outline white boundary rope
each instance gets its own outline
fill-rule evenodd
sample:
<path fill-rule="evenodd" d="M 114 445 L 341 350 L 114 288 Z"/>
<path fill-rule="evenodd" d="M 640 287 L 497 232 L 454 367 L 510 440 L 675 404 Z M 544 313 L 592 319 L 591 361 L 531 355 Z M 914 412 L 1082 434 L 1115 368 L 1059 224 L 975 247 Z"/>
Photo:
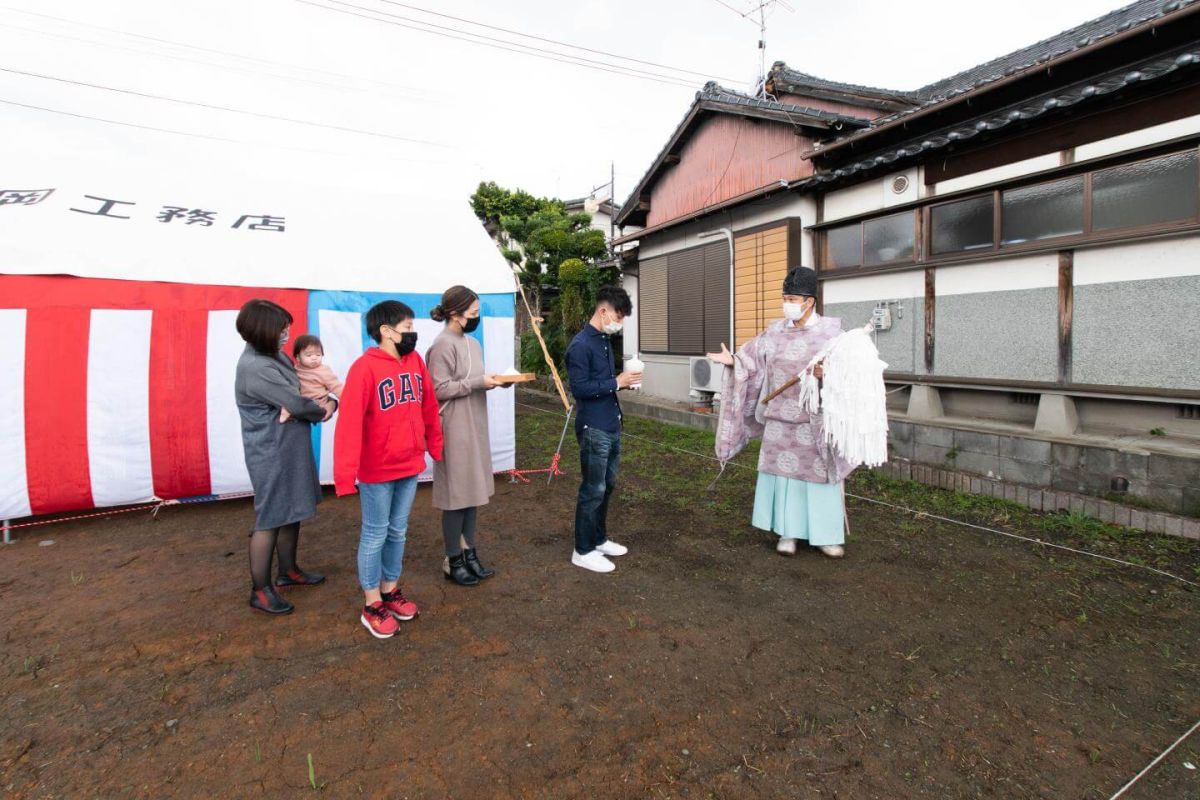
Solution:
<path fill-rule="evenodd" d="M 1035 544 L 1102 560 L 1112 563 L 1148 571 L 1195 588 L 1200 588 L 1200 584 L 1157 568 L 1059 544 L 1039 539 L 913 509 L 900 505 L 847 492 L 846 497 L 891 508 L 918 516 L 932 519 Z M 655 440 L 622 431 L 622 436 L 646 442 L 666 449 L 711 461 L 720 464 L 719 459 L 710 455 L 672 446 Z M 723 473 L 725 466 L 732 466 L 750 471 L 758 471 L 754 468 L 730 461 L 721 466 L 721 470 L 708 488 L 712 489 Z M 544 413 L 557 414 L 553 411 L 517 401 L 516 405 Z"/>
<path fill-rule="evenodd" d="M 1200 584 L 1156 568 L 1079 549 L 1032 537 L 1028 537 L 1006 531 L 991 528 L 926 512 L 910 509 L 906 507 L 867 497 L 847 493 L 848 497 L 941 521 L 955 524 L 1061 550 L 1104 560 L 1112 563 L 1140 568 L 1200 589 Z"/>
<path fill-rule="evenodd" d="M 1180 744 L 1200 728 L 1200 720 L 1181 736 L 1165 750 L 1161 753 L 1140 772 L 1111 796 L 1109 800 L 1117 800 L 1124 795 L 1126 791 L 1135 785 L 1143 776 L 1147 774 Z"/>
<path fill-rule="evenodd" d="M 1013 533 L 912 509 L 899 505 L 846 492 L 848 497 L 924 517 L 1073 553 L 1103 560 L 1111 563 L 1143 569 L 1200 589 L 1200 584 L 1152 567 Z M 1200 728 L 1199 720 L 1114 794 L 1108 800 L 1118 800 L 1143 777 L 1150 772 L 1177 747 Z M 720 463 L 715 457 L 673 446 L 647 438 L 623 432 L 621 436 L 626 436 L 671 450 Z M 754 468 L 732 462 L 721 464 L 720 471 L 708 488 L 712 489 L 723 474 L 726 466 L 731 464 L 736 467 L 749 470 Z M 534 406 L 518 402 L 519 406 L 546 413 L 556 413 Z"/>

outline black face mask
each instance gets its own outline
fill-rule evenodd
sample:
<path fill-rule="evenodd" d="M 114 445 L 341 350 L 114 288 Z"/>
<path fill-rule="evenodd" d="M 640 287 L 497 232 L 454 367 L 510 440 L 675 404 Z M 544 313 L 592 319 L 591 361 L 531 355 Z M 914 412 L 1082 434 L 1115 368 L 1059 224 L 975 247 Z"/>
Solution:
<path fill-rule="evenodd" d="M 405 356 L 414 351 L 417 343 L 418 336 L 417 332 L 401 332 L 401 341 L 396 344 L 397 353 L 401 356 Z"/>
<path fill-rule="evenodd" d="M 477 329 L 481 321 L 481 317 L 474 317 L 476 318 L 467 319 L 462 326 L 464 333 L 471 333 Z"/>

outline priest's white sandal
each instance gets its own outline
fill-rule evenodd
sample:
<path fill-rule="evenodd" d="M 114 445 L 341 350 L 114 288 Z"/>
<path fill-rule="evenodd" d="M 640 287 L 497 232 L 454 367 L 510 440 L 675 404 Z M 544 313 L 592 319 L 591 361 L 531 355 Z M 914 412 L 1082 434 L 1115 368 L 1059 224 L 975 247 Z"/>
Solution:
<path fill-rule="evenodd" d="M 843 546 L 839 545 L 828 545 L 826 546 L 820 546 L 819 549 L 823 554 L 831 558 L 843 558 L 845 553 Z"/>
<path fill-rule="evenodd" d="M 792 538 L 787 538 L 781 537 L 777 544 L 777 552 L 783 555 L 790 556 L 795 555 L 797 549 L 796 540 Z"/>

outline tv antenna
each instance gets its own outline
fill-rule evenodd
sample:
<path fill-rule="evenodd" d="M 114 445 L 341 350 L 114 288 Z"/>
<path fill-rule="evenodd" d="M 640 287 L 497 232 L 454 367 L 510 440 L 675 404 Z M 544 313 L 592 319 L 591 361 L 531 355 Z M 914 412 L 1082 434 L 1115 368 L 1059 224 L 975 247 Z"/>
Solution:
<path fill-rule="evenodd" d="M 794 12 L 794 8 L 785 0 L 760 0 L 752 3 L 743 10 L 736 7 L 725 0 L 715 0 L 721 5 L 759 28 L 758 46 L 759 65 L 755 89 L 756 94 L 762 91 L 765 84 L 766 76 L 766 42 L 767 20 L 776 6 L 782 7 L 790 13 Z"/>

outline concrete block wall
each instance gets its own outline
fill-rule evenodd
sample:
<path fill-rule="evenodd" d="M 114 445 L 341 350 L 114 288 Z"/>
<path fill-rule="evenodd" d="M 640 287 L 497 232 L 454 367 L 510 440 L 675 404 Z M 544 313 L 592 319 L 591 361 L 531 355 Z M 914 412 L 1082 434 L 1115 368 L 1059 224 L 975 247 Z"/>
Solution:
<path fill-rule="evenodd" d="M 1108 523 L 1158 534 L 1168 535 L 1200 541 L 1200 519 L 1133 507 L 1095 497 L 1064 491 L 1020 485 L 1003 480 L 980 476 L 962 471 L 896 459 L 878 468 L 883 472 L 903 480 L 910 480 L 939 488 L 1007 500 L 1044 513 L 1071 512 L 1086 515 Z"/>
<path fill-rule="evenodd" d="M 968 473 L 995 480 L 1082 495 L 1105 496 L 1112 492 L 1112 479 L 1119 476 L 1129 480 L 1128 495 L 1166 512 L 1200 517 L 1200 459 L 1080 444 L 1071 444 L 1025 436 L 893 420 L 890 424 L 889 444 L 894 457 L 935 467 Z"/>

